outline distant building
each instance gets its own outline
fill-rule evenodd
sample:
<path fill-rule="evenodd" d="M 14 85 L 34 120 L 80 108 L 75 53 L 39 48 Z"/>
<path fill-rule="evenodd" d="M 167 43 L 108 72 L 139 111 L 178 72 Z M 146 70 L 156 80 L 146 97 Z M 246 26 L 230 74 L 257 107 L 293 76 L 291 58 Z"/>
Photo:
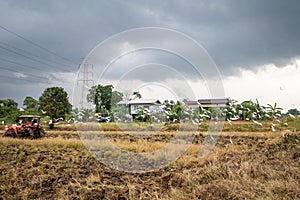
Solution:
<path fill-rule="evenodd" d="M 193 110 L 197 109 L 200 105 L 204 108 L 212 108 L 216 107 L 221 108 L 226 107 L 230 102 L 229 98 L 225 98 L 221 99 L 200 99 L 196 101 L 188 101 L 187 103 L 189 108 Z"/>
<path fill-rule="evenodd" d="M 136 115 L 139 108 L 147 109 L 151 112 L 159 112 L 162 110 L 161 107 L 162 104 L 161 103 L 159 100 L 151 99 L 139 99 L 137 100 L 132 100 L 127 102 L 123 101 L 119 102 L 118 105 L 125 105 L 129 107 L 129 114 L 133 116 Z"/>

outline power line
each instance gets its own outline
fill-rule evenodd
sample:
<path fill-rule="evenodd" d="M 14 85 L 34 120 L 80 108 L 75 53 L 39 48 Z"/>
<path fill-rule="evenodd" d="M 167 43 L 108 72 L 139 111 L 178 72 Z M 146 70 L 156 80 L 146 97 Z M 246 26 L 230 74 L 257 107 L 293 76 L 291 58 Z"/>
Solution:
<path fill-rule="evenodd" d="M 50 66 L 50 67 L 65 71 L 69 71 L 64 69 L 63 69 L 56 66 L 50 65 L 49 64 L 44 62 L 28 56 L 12 50 L 2 46 L 1 44 L 0 47 L 0 48 L 12 53 L 13 53 L 26 58 L 42 64 L 45 65 Z"/>
<path fill-rule="evenodd" d="M 39 70 L 41 69 L 32 66 L 26 65 L 19 63 L 9 60 L 5 59 L 0 57 L 0 61 L 1 60 L 5 62 L 11 63 L 19 66 L 30 68 L 38 70 Z"/>
<path fill-rule="evenodd" d="M 20 38 L 37 47 L 47 52 L 60 58 L 73 64 L 73 65 L 77 65 L 74 63 L 69 59 L 59 55 L 56 53 L 36 43 L 31 40 L 28 39 L 15 32 L 8 29 L 1 25 L 0 24 L 0 28 L 6 31 L 7 32 L 12 34 Z"/>
<path fill-rule="evenodd" d="M 41 83 L 41 81 L 29 80 L 21 78 L 12 77 L 10 76 L 0 75 L 0 77 L 5 78 L 11 80 L 11 79 L 23 81 L 31 83 L 33 82 L 37 83 Z M 46 83 L 45 81 L 44 83 Z"/>
<path fill-rule="evenodd" d="M 7 46 L 8 47 L 12 48 L 25 53 L 30 55 L 39 59 L 46 60 L 47 62 L 51 62 L 52 63 L 66 66 L 70 67 L 71 66 L 61 63 L 45 58 L 41 57 L 42 56 L 37 55 L 25 50 L 14 46 L 0 41 L 0 43 L 1 43 Z"/>
<path fill-rule="evenodd" d="M 19 73 L 25 75 L 32 76 L 30 77 L 37 78 L 43 80 L 42 82 L 45 83 L 50 83 L 47 81 L 52 81 L 48 78 L 50 77 L 47 77 L 41 76 L 26 72 L 18 71 L 17 70 L 5 67 L 1 67 L 0 65 L 0 69 L 2 69 L 13 72 Z M 42 81 L 31 81 L 34 82 L 40 83 Z M 10 61 L 5 59 L 0 58 L 0 60 L 1 60 Z M 30 80 L 21 79 L 24 80 L 28 82 L 30 82 Z M 17 77 L 18 80 L 23 77 Z M 16 77 L 12 77 L 10 78 L 16 79 Z M 19 64 L 20 63 L 15 63 L 18 64 L 21 66 L 23 66 Z M 25 64 L 24 66 L 27 67 Z M 61 79 L 56 79 L 59 80 Z M 29 65 L 28 67 L 30 67 Z M 35 69 L 37 69 L 36 67 Z"/>
<path fill-rule="evenodd" d="M 5 62 L 12 63 L 12 64 L 27 68 L 31 68 L 36 70 L 40 70 L 41 69 L 32 66 L 21 64 L 10 60 L 6 59 L 0 57 L 0 61 L 1 60 Z M 28 74 L 27 71 L 26 73 Z M 19 70 L 18 72 L 20 72 Z"/>
<path fill-rule="evenodd" d="M 43 80 L 46 78 L 44 77 L 39 76 L 29 73 L 25 72 L 27 73 L 25 73 L 12 69 L 4 67 L 1 67 L 0 65 L 0 69 L 2 69 L 13 72 L 20 73 L 25 74 L 23 75 L 28 75 L 32 77 L 38 78 Z"/>

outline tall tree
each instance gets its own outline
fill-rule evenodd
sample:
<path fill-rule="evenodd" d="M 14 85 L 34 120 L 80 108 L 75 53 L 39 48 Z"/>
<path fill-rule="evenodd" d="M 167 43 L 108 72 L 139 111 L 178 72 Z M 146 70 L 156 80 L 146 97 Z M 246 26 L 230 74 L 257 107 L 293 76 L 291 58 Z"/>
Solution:
<path fill-rule="evenodd" d="M 45 90 L 39 99 L 40 106 L 42 110 L 46 111 L 48 116 L 49 116 L 53 119 L 61 117 L 65 117 L 65 115 L 70 113 L 72 108 L 72 106 L 69 101 L 67 92 L 61 87 L 52 87 L 45 89 Z"/>
<path fill-rule="evenodd" d="M 95 112 L 110 112 L 112 107 L 112 106 L 116 105 L 119 101 L 121 101 L 123 96 L 122 93 L 115 91 L 113 91 L 113 86 L 111 85 L 106 85 L 104 86 L 100 84 L 99 85 L 93 86 L 92 87 L 89 91 L 88 95 L 87 96 L 87 101 L 92 103 L 95 104 L 96 108 L 95 107 Z"/>
<path fill-rule="evenodd" d="M 24 99 L 23 104 L 24 107 L 25 105 L 25 112 L 28 114 L 37 114 L 38 110 L 39 104 L 38 100 L 35 99 L 29 96 L 28 96 Z"/>

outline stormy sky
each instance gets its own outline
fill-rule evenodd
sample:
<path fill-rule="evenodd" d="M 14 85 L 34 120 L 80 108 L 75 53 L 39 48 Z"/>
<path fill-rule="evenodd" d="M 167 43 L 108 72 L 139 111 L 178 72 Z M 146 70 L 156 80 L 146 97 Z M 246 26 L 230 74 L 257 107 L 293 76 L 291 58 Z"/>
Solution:
<path fill-rule="evenodd" d="M 278 102 L 283 108 L 300 107 L 300 97 L 296 90 L 300 77 L 299 63 L 300 49 L 300 2 L 296 0 L 261 0 L 241 1 L 227 0 L 213 1 L 209 0 L 191 1 L 168 0 L 164 1 L 120 1 L 115 0 L 107 1 L 98 0 L 90 1 L 74 1 L 50 0 L 46 1 L 32 0 L 18 0 L 14 1 L 0 0 L 0 67 L 1 71 L 0 80 L 0 99 L 13 98 L 22 106 L 22 100 L 27 96 L 39 97 L 45 88 L 52 86 L 61 86 L 65 87 L 71 99 L 78 74 L 79 66 L 92 50 L 100 43 L 112 36 L 131 29 L 147 27 L 160 27 L 178 31 L 192 38 L 205 49 L 217 67 L 222 78 L 226 97 L 241 100 L 258 99 L 265 103 Z M 172 66 L 179 71 L 194 74 L 188 70 L 188 65 L 182 59 L 167 52 L 149 51 L 135 52 L 119 60 L 113 64 L 116 70 L 112 70 L 109 76 L 113 83 L 116 71 L 122 74 L 124 70 L 118 70 L 117 66 L 136 66 L 149 63 L 159 63 Z M 206 95 L 199 93 L 196 98 L 205 98 Z M 150 72 L 144 78 L 149 78 Z M 134 58 L 139 61 L 133 63 Z M 114 51 L 113 48 L 106 51 Z"/>

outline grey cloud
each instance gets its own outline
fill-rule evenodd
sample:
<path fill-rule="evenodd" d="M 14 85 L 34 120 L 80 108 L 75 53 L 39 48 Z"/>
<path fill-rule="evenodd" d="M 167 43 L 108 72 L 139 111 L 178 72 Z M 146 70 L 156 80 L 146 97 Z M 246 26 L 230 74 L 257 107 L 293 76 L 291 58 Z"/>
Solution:
<path fill-rule="evenodd" d="M 225 74 L 234 73 L 236 67 L 246 68 L 250 69 L 260 65 L 272 63 L 281 66 L 289 63 L 292 58 L 299 56 L 300 52 L 300 14 L 299 10 L 300 6 L 300 2 L 295 0 L 285 1 L 276 0 L 272 1 L 261 1 L 257 0 L 251 1 L 231 1 L 189 1 L 185 2 L 179 1 L 165 1 L 158 7 L 156 2 L 148 2 L 147 8 L 161 14 L 163 20 L 163 16 L 168 16 L 167 22 L 171 25 L 169 27 L 177 29 L 193 37 L 206 48 L 223 73 Z M 140 7 L 147 7 L 141 3 Z"/>
<path fill-rule="evenodd" d="M 38 69 L 28 68 L 6 63 L 0 60 L 0 67 L 10 67 L 17 70 L 21 73 L 32 73 L 41 77 L 50 73 L 76 71 L 83 58 L 100 42 L 112 35 L 128 29 L 147 26 L 155 26 L 174 29 L 189 35 L 205 47 L 224 75 L 237 73 L 236 67 L 240 67 L 255 70 L 258 65 L 273 63 L 279 66 L 289 63 L 291 59 L 300 55 L 300 2 L 296 0 L 283 1 L 279 0 L 254 0 L 248 1 L 244 0 L 238 1 L 230 0 L 212 1 L 208 0 L 200 1 L 181 1 L 177 0 L 155 1 L 119 1 L 115 0 L 109 1 L 62 1 L 58 0 L 48 1 L 33 0 L 29 1 L 15 1 L 1 0 L 0 15 L 0 25 L 6 27 L 72 61 L 71 63 L 48 53 L 0 29 L 0 41 L 28 51 L 42 57 L 62 64 L 55 64 L 51 62 L 47 65 L 27 59 L 0 49 L 0 57 L 31 66 Z M 0 83 L 1 94 L 0 98 L 7 98 L 11 92 L 1 84 L 6 82 L 19 87 L 31 82 L 11 80 L 1 78 Z M 168 63 L 166 56 L 161 56 L 162 62 Z M 10 76 L 9 72 L 2 71 L 1 75 Z"/>

